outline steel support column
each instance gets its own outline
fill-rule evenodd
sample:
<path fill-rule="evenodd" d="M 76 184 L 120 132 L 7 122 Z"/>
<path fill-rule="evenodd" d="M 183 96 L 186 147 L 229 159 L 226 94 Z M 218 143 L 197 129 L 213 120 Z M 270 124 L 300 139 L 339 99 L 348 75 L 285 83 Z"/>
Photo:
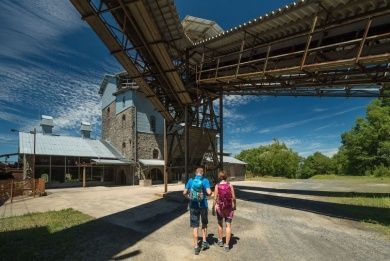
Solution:
<path fill-rule="evenodd" d="M 185 169 L 185 171 L 186 183 L 189 178 L 188 163 L 189 159 L 189 127 L 188 110 L 188 106 L 185 106 L 185 111 L 184 116 L 185 120 L 184 125 L 185 138 L 184 151 Z"/>
<path fill-rule="evenodd" d="M 219 158 L 220 170 L 224 169 L 223 168 L 223 93 L 221 90 L 219 97 L 219 134 L 220 136 L 219 147 Z"/>
<path fill-rule="evenodd" d="M 165 118 L 164 120 L 164 193 L 167 193 L 168 174 L 168 153 L 167 136 L 167 126 Z"/>

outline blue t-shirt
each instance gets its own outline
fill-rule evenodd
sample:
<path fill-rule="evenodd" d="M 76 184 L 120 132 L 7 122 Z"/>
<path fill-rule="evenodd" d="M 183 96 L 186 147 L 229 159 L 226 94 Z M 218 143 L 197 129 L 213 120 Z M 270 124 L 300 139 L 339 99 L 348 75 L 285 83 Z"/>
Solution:
<path fill-rule="evenodd" d="M 198 202 L 190 202 L 190 208 L 208 208 L 207 195 L 207 189 L 210 188 L 210 183 L 208 179 L 204 177 L 199 176 L 195 176 L 194 180 L 195 179 L 202 179 L 202 185 L 204 196 L 203 200 L 198 204 Z M 191 188 L 193 179 L 191 177 L 187 183 L 185 187 L 188 190 L 192 189 Z"/>

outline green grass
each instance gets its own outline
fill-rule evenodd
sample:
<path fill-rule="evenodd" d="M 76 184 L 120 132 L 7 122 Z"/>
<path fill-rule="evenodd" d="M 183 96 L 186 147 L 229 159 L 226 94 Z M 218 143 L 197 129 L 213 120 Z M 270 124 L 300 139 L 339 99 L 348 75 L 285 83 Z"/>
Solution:
<path fill-rule="evenodd" d="M 350 181 L 354 181 L 358 182 L 362 181 L 369 182 L 375 182 L 387 184 L 390 184 L 390 177 L 386 177 L 364 176 L 353 176 L 341 175 L 330 174 L 326 175 L 316 175 L 310 178 L 310 180 L 331 180 Z M 292 182 L 302 180 L 304 179 L 291 179 L 283 177 L 265 176 L 257 176 L 247 175 L 246 178 L 247 181 L 254 181 L 275 182 Z"/>
<path fill-rule="evenodd" d="M 265 176 L 247 176 L 245 180 L 250 181 L 256 181 L 273 182 L 292 182 L 296 180 L 294 179 L 290 179 L 283 177 Z"/>
<path fill-rule="evenodd" d="M 380 197 L 376 198 L 364 197 L 321 197 L 321 200 L 329 202 L 339 203 L 344 204 L 360 206 L 374 207 L 381 208 L 389 208 L 390 210 L 390 197 Z"/>
<path fill-rule="evenodd" d="M 132 236 L 129 230 L 89 216 L 73 209 L 67 209 L 59 211 L 52 211 L 41 213 L 35 213 L 19 216 L 0 219 L 0 260 L 78 260 L 93 259 L 108 260 L 128 246 L 132 244 L 130 240 Z"/>
<path fill-rule="evenodd" d="M 323 197 L 319 200 L 323 201 L 343 204 L 348 205 L 362 206 L 369 207 L 374 207 L 378 209 L 376 214 L 370 213 L 375 215 L 375 220 L 374 218 L 365 220 L 362 220 L 363 224 L 373 229 L 386 235 L 390 238 L 390 197 L 366 198 L 368 197 Z"/>
<path fill-rule="evenodd" d="M 340 175 L 330 174 L 328 175 L 316 175 L 310 178 L 310 179 L 319 180 L 339 180 L 358 181 L 371 181 L 383 183 L 390 183 L 390 177 L 385 177 L 365 176 L 354 176 Z"/>

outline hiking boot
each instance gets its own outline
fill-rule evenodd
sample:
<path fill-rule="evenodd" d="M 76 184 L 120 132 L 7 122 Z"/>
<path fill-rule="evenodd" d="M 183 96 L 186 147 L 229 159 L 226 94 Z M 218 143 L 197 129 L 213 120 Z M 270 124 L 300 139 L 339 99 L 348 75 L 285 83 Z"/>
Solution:
<path fill-rule="evenodd" d="M 205 250 L 209 248 L 209 246 L 208 242 L 204 241 L 202 243 L 202 250 Z"/>
<path fill-rule="evenodd" d="M 224 244 L 222 240 L 218 240 L 217 244 L 219 247 L 223 247 L 224 245 Z"/>
<path fill-rule="evenodd" d="M 199 246 L 194 248 L 194 253 L 195 255 L 199 255 L 200 251 L 201 250 Z"/>
<path fill-rule="evenodd" d="M 224 245 L 224 249 L 227 253 L 228 251 L 229 253 L 230 249 L 229 245 Z"/>

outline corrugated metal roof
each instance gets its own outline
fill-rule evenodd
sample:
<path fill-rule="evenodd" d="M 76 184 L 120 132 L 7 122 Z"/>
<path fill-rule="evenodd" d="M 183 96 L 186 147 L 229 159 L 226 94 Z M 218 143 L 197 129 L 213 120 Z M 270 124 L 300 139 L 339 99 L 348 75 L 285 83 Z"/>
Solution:
<path fill-rule="evenodd" d="M 99 140 L 87 139 L 79 137 L 64 136 L 46 135 L 37 132 L 36 137 L 36 154 L 39 155 L 67 156 L 90 157 L 96 158 L 119 159 L 123 158 L 122 156 L 107 144 Z M 29 133 L 19 132 L 19 154 L 33 154 L 34 139 L 34 135 Z"/>
<path fill-rule="evenodd" d="M 142 165 L 149 166 L 164 166 L 164 160 L 150 159 L 139 159 L 139 161 Z"/>
<path fill-rule="evenodd" d="M 225 163 L 236 164 L 245 165 L 248 164 L 235 158 L 230 156 L 223 156 L 223 162 Z"/>
<path fill-rule="evenodd" d="M 240 50 L 240 46 L 247 33 L 246 46 L 255 39 L 255 44 L 258 45 L 271 42 L 277 39 L 281 39 L 290 35 L 296 35 L 300 33 L 309 31 L 314 15 L 319 14 L 320 18 L 317 24 L 317 28 L 328 22 L 328 11 L 333 12 L 330 16 L 335 22 L 354 17 L 356 14 L 367 13 L 376 10 L 383 10 L 390 7 L 388 1 L 378 0 L 368 0 L 364 1 L 350 0 L 300 0 L 246 22 L 219 34 L 200 41 L 194 44 L 196 50 L 203 51 L 204 45 L 210 50 L 216 50 L 220 53 L 228 53 Z M 196 59 L 201 59 L 199 54 Z"/>
<path fill-rule="evenodd" d="M 209 20 L 201 18 L 190 16 L 188 15 L 183 19 L 182 24 L 184 31 L 187 35 L 193 42 L 197 42 L 217 35 L 223 32 L 224 30 L 214 21 Z"/>
<path fill-rule="evenodd" d="M 133 164 L 135 163 L 131 161 L 119 160 L 115 160 L 99 159 L 90 159 L 98 165 L 128 165 Z"/>

